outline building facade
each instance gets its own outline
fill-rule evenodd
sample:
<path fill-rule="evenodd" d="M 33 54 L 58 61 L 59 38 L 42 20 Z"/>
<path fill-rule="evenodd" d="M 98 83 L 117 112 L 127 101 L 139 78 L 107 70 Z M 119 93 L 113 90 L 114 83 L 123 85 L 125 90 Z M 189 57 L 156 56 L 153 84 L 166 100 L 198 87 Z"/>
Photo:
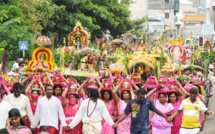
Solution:
<path fill-rule="evenodd" d="M 148 1 L 148 8 L 149 12 L 152 12 L 158 15 L 159 17 L 160 15 L 161 21 L 164 15 L 164 19 L 162 23 L 164 23 L 165 24 L 163 29 L 166 30 L 171 29 L 175 29 L 175 25 L 176 17 L 175 19 L 176 15 L 175 17 L 176 14 L 179 10 L 179 0 L 152 0 Z M 157 31 L 159 30 L 154 29 Z M 152 27 L 154 27 L 153 24 Z M 149 17 L 150 19 L 150 16 Z"/>

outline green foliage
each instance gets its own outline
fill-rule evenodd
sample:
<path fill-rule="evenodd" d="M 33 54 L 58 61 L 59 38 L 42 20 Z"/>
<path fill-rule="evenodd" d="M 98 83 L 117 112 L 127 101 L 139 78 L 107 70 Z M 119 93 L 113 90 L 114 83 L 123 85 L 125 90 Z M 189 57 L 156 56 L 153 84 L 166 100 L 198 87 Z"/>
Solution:
<path fill-rule="evenodd" d="M 3 14 L 1 15 L 0 24 L 0 32 L 1 30 L 0 39 L 0 48 L 3 48 L 4 50 L 9 52 L 9 56 L 8 58 L 12 60 L 15 58 L 20 57 L 21 57 L 22 52 L 21 54 L 19 50 L 18 49 L 18 41 L 26 41 L 31 42 L 31 38 L 33 37 L 33 34 L 28 32 L 28 27 L 29 29 L 30 25 L 24 21 L 23 17 L 24 15 L 16 5 L 10 5 L 2 4 L 0 7 L 0 14 Z"/>
<path fill-rule="evenodd" d="M 211 63 L 215 58 L 215 51 L 210 51 L 210 56 L 208 52 L 203 52 L 202 51 L 201 56 L 203 60 L 209 59 L 209 63 Z"/>
<path fill-rule="evenodd" d="M 56 65 L 56 66 L 60 67 L 61 65 L 60 54 L 55 54 L 54 57 L 54 62 Z"/>
<path fill-rule="evenodd" d="M 72 32 L 74 27 L 78 21 L 79 19 L 83 26 L 84 26 L 84 30 L 91 32 L 91 36 L 93 41 L 94 40 L 95 35 L 102 34 L 101 30 L 102 31 L 106 31 L 108 29 L 110 30 L 112 35 L 115 37 L 122 34 L 131 29 L 132 25 L 132 24 L 129 18 L 130 14 L 130 12 L 127 7 L 121 4 L 116 0 L 107 0 L 103 1 L 99 0 L 84 0 L 80 1 L 74 0 L 53 0 L 54 4 L 58 5 L 54 7 L 54 13 L 50 20 L 48 22 L 49 25 L 43 30 L 43 34 L 49 36 L 56 32 L 58 33 L 59 37 L 59 41 L 64 41 L 62 40 L 65 36 L 67 38 L 69 33 Z"/>
<path fill-rule="evenodd" d="M 51 4 L 47 1 L 29 0 L 9 0 L 6 2 L 2 2 L 0 5 L 0 48 L 3 48 L 4 50 L 9 52 L 9 60 L 14 60 L 15 58 L 22 57 L 22 53 L 18 48 L 18 41 L 28 41 L 29 47 L 29 51 L 27 51 L 27 55 L 30 55 L 32 46 L 34 43 L 34 34 L 41 31 L 43 28 L 47 23 L 47 19 L 52 15 L 50 6 L 47 4 Z"/>
<path fill-rule="evenodd" d="M 22 12 L 24 16 L 24 20 L 29 23 L 30 23 L 31 27 L 29 27 L 28 31 L 30 31 L 32 33 L 39 33 L 45 27 L 46 27 L 48 21 L 50 17 L 51 17 L 54 12 L 53 11 L 55 5 L 51 5 L 51 0 L 42 1 L 34 0 L 19 0 L 19 4 L 18 6 L 21 11 Z"/>
<path fill-rule="evenodd" d="M 73 58 L 73 53 L 66 53 L 64 57 L 65 63 L 65 67 L 68 67 L 71 62 L 72 62 Z M 61 64 L 63 63 L 61 62 L 62 60 L 59 53 L 57 54 L 55 54 L 54 57 L 54 61 L 57 66 L 59 67 L 63 66 Z"/>
<path fill-rule="evenodd" d="M 208 66 L 209 62 L 208 61 L 210 60 L 206 59 L 204 62 L 204 66 L 205 78 L 207 76 Z"/>
<path fill-rule="evenodd" d="M 121 0 L 121 4 L 122 4 L 128 7 L 132 2 L 134 0 Z"/>
<path fill-rule="evenodd" d="M 137 37 L 140 37 L 141 36 L 141 32 L 142 34 L 144 30 L 144 23 L 147 21 L 148 17 L 147 16 L 140 19 L 134 20 L 132 22 L 132 28 L 131 32 L 135 35 L 137 35 Z M 139 38 L 138 39 L 139 41 Z"/>

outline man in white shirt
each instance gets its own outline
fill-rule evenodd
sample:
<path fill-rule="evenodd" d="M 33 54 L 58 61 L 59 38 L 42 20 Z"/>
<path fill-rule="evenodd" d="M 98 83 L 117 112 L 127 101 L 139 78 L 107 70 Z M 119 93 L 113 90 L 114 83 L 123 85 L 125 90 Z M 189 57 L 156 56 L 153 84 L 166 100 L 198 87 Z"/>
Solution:
<path fill-rule="evenodd" d="M 12 67 L 13 72 L 18 72 L 19 70 L 19 59 L 17 58 L 15 63 L 13 65 L 13 69 Z"/>
<path fill-rule="evenodd" d="M 83 101 L 81 105 L 72 122 L 69 124 L 70 130 L 73 129 L 82 119 L 83 125 L 83 134 L 101 134 L 102 128 L 101 124 L 102 118 L 103 117 L 106 122 L 112 126 L 113 126 L 114 123 L 103 101 L 102 101 L 98 99 L 99 95 L 98 90 L 92 89 L 91 88 L 90 94 L 90 98 Z"/>
<path fill-rule="evenodd" d="M 0 129 L 4 129 L 6 126 L 6 119 L 7 121 L 9 111 L 12 109 L 11 105 L 7 102 L 3 100 L 2 101 L 3 94 L 1 88 L 0 90 Z"/>
<path fill-rule="evenodd" d="M 23 86 L 19 83 L 18 82 L 13 85 L 13 93 L 7 96 L 6 95 L 5 101 L 6 101 L 11 104 L 12 108 L 17 108 L 20 112 L 22 117 L 25 122 L 27 127 L 32 128 L 32 131 L 35 131 L 35 127 L 36 127 L 34 123 L 35 121 L 34 122 L 34 117 L 32 112 L 30 103 L 29 98 L 22 94 L 21 93 Z"/>
<path fill-rule="evenodd" d="M 60 100 L 54 96 L 53 95 L 53 86 L 49 84 L 45 86 L 45 88 L 46 96 L 43 97 L 39 99 L 36 110 L 35 115 L 35 122 L 37 126 L 39 122 L 39 124 L 38 128 L 40 128 L 40 133 L 43 132 L 47 132 L 50 134 L 58 134 L 58 128 L 59 118 L 61 124 L 64 128 L 67 132 L 68 131 L 64 113 Z"/>

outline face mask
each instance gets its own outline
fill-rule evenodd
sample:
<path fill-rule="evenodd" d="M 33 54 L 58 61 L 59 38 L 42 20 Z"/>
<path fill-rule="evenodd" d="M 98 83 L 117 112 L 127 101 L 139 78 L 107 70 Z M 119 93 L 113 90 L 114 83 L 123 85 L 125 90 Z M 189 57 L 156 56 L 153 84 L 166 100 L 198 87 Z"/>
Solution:
<path fill-rule="evenodd" d="M 33 100 L 37 100 L 39 96 L 35 96 L 33 95 L 31 96 Z"/>
<path fill-rule="evenodd" d="M 76 100 L 69 100 L 68 104 L 73 105 L 71 104 L 76 104 Z"/>

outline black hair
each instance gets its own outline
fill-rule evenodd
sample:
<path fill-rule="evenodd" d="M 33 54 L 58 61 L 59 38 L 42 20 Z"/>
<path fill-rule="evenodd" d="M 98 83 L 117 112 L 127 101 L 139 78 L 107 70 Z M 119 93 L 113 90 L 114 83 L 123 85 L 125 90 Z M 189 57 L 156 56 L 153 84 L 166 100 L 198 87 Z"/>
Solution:
<path fill-rule="evenodd" d="M 161 94 L 163 94 L 166 98 L 167 96 L 167 94 L 165 93 L 160 93 L 158 94 L 158 98 L 159 98 Z"/>
<path fill-rule="evenodd" d="M 21 66 L 21 64 L 25 64 L 24 63 L 23 61 L 19 63 L 19 66 Z"/>
<path fill-rule="evenodd" d="M 140 89 L 142 84 L 134 84 Z"/>
<path fill-rule="evenodd" d="M 109 96 L 109 100 L 112 100 L 113 99 L 112 95 L 112 91 L 110 90 L 102 90 L 101 93 L 101 97 L 104 101 L 105 97 L 104 99 L 104 93 L 107 92 L 108 93 L 110 97 Z"/>
<path fill-rule="evenodd" d="M 60 96 L 61 94 L 62 96 L 62 86 L 60 85 L 54 85 L 53 89 L 54 89 L 53 95 L 55 96 L 55 90 L 56 88 L 60 88 L 61 90 Z"/>
<path fill-rule="evenodd" d="M 31 94 L 36 91 L 38 94 L 39 96 L 40 94 L 39 90 L 33 90 L 32 89 Z"/>
<path fill-rule="evenodd" d="M 124 92 L 127 92 L 130 96 L 129 100 L 131 100 L 131 96 L 132 98 L 131 93 L 130 91 L 122 91 L 121 94 L 121 99 L 124 100 L 123 95 Z"/>
<path fill-rule="evenodd" d="M 148 94 L 151 90 L 154 90 L 152 89 L 148 89 L 146 90 Z"/>
<path fill-rule="evenodd" d="M 20 123 L 22 126 L 26 126 L 25 122 L 24 121 L 21 116 L 20 111 L 16 108 L 14 108 L 10 110 L 9 113 L 9 118 L 14 117 L 18 117 L 22 118 L 20 119 Z"/>
<path fill-rule="evenodd" d="M 196 86 L 199 90 L 199 94 L 203 93 L 201 91 L 201 87 L 197 84 L 193 85 Z M 197 89 L 197 91 L 198 91 L 198 90 Z"/>
<path fill-rule="evenodd" d="M 103 79 L 108 79 L 108 77 L 107 76 L 103 76 L 100 80 L 101 84 L 102 82 Z"/>
<path fill-rule="evenodd" d="M 23 85 L 21 83 L 17 82 L 13 85 L 13 91 L 14 89 L 19 90 L 17 89 L 22 90 L 23 89 Z"/>
<path fill-rule="evenodd" d="M 141 79 L 145 81 L 147 80 L 147 76 L 145 72 L 142 74 L 141 75 Z"/>
<path fill-rule="evenodd" d="M 0 134 L 10 134 L 7 129 L 0 129 Z"/>
<path fill-rule="evenodd" d="M 52 86 L 50 87 L 54 87 L 50 84 L 46 84 L 48 85 L 45 85 L 45 89 L 46 91 L 47 87 Z"/>
<path fill-rule="evenodd" d="M 3 96 L 3 92 L 2 89 L 0 89 L 1 96 L 0 96 L 2 100 Z"/>
<path fill-rule="evenodd" d="M 147 93 L 147 92 L 144 88 L 140 88 L 137 92 L 137 95 L 142 94 L 142 95 L 146 95 Z"/>
<path fill-rule="evenodd" d="M 197 89 L 193 88 L 188 92 L 191 94 L 197 94 Z"/>
<path fill-rule="evenodd" d="M 74 95 L 76 99 L 79 99 L 79 95 L 77 94 L 69 94 L 68 97 L 71 95 Z"/>
<path fill-rule="evenodd" d="M 91 89 L 90 92 L 90 97 L 95 98 L 93 99 L 98 99 L 99 98 L 99 94 L 98 90 L 94 89 Z"/>
<path fill-rule="evenodd" d="M 117 90 L 117 94 L 120 99 L 120 92 L 118 91 Z"/>
<path fill-rule="evenodd" d="M 176 97 L 176 103 L 178 101 L 179 93 L 177 92 L 170 92 L 168 95 L 168 103 L 172 102 L 170 101 L 170 97 L 173 93 Z"/>

